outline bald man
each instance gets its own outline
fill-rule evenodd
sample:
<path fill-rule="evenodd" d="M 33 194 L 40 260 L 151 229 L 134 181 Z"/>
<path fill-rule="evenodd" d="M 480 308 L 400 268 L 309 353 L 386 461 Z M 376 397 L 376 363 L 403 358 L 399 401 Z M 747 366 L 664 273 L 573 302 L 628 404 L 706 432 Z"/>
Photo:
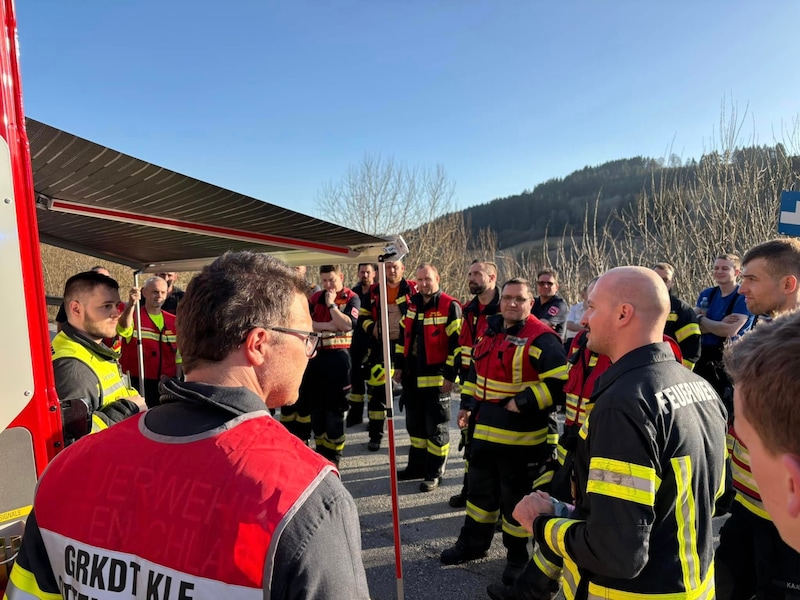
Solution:
<path fill-rule="evenodd" d="M 574 460 L 575 502 L 574 507 L 539 491 L 524 498 L 515 508 L 514 517 L 534 534 L 538 543 L 533 563 L 553 571 L 563 565 L 562 583 L 571 598 L 663 595 L 674 599 L 714 597 L 712 516 L 715 497 L 723 482 L 726 423 L 727 416 L 721 401 L 710 384 L 678 363 L 662 336 L 670 305 L 667 289 L 653 270 L 637 267 L 621 267 L 603 274 L 589 295 L 582 323 L 588 331 L 588 349 L 611 358 L 612 365 L 598 379 L 592 399 L 596 404 L 581 430 Z M 524 574 L 516 588 L 508 588 L 492 598 L 536 598 L 545 596 L 527 587 Z"/>

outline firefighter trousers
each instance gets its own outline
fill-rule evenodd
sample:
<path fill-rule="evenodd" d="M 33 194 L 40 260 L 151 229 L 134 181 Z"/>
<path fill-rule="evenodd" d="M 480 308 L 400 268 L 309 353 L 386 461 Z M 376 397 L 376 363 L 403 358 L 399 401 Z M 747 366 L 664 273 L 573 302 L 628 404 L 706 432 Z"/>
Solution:
<path fill-rule="evenodd" d="M 417 473 L 426 480 L 435 480 L 444 474 L 449 447 L 450 394 L 442 394 L 440 386 L 428 387 L 420 387 L 414 373 L 403 373 L 403 397 L 406 414 L 406 424 L 410 439 L 409 459 L 407 468 L 410 472 Z"/>
<path fill-rule="evenodd" d="M 468 488 L 465 523 L 460 532 L 459 541 L 472 550 L 483 553 L 490 547 L 496 523 L 502 511 L 502 522 L 503 542 L 507 550 L 507 562 L 523 566 L 528 560 L 527 544 L 530 534 L 513 518 L 512 513 L 518 502 L 532 491 L 534 482 L 545 467 L 534 458 L 542 453 L 526 447 L 493 443 L 480 440 L 473 440 L 468 475 Z"/>

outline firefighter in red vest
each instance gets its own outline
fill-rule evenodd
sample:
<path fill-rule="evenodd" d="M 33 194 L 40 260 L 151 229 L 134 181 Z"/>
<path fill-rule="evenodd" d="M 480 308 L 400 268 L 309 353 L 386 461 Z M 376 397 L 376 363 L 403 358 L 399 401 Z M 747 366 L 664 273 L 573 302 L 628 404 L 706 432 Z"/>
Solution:
<path fill-rule="evenodd" d="M 457 375 L 455 361 L 458 354 L 462 314 L 460 304 L 452 297 L 440 291 L 438 271 L 434 265 L 424 262 L 416 270 L 417 293 L 412 296 L 405 316 L 401 323 L 403 334 L 403 354 L 397 365 L 394 376 L 395 381 L 402 383 L 403 389 L 401 408 L 405 405 L 407 427 L 411 443 L 407 468 L 397 474 L 399 480 L 423 479 L 419 490 L 429 493 L 438 487 L 444 472 L 449 448 L 450 395 Z"/>
<path fill-rule="evenodd" d="M 320 335 L 312 330 L 304 282 L 293 270 L 275 258 L 249 251 L 224 254 L 192 279 L 180 304 L 179 330 L 186 380 L 165 379 L 163 404 L 71 445 L 57 456 L 40 481 L 7 593 L 9 598 L 44 599 L 65 598 L 258 598 L 280 600 L 299 597 L 369 599 L 361 552 L 360 531 L 355 504 L 331 463 L 304 446 L 273 418 L 267 411 L 295 401 L 308 358 L 315 352 Z"/>
<path fill-rule="evenodd" d="M 507 281 L 501 289 L 500 314 L 487 318 L 487 327 L 473 348 L 471 370 L 463 389 L 458 424 L 463 427 L 472 412 L 475 423 L 468 476 L 468 492 L 465 523 L 454 546 L 441 552 L 441 561 L 445 564 L 458 564 L 485 556 L 491 543 L 496 523 L 502 509 L 503 542 L 507 549 L 507 564 L 501 579 L 510 586 L 522 572 L 528 560 L 527 544 L 529 535 L 512 516 L 512 510 L 519 500 L 539 485 L 538 480 L 551 474 L 558 428 L 552 415 L 556 405 L 563 404 L 567 368 L 564 348 L 559 335 L 532 315 L 533 298 L 529 281 L 519 278 Z"/>
<path fill-rule="evenodd" d="M 162 306 L 166 300 L 168 287 L 166 282 L 163 278 L 155 276 L 146 280 L 142 289 L 145 305 L 140 305 L 141 333 L 144 368 L 144 383 L 139 380 L 138 332 L 133 319 L 133 303 L 129 304 L 120 316 L 117 331 L 123 341 L 120 362 L 123 372 L 129 374 L 133 386 L 143 392 L 148 408 L 159 405 L 159 383 L 162 377 L 178 377 L 182 376 L 180 355 L 178 351 L 175 318 L 173 314 L 162 310 Z"/>
<path fill-rule="evenodd" d="M 360 304 L 359 296 L 343 285 L 343 274 L 340 265 L 322 265 L 319 270 L 322 289 L 311 296 L 309 304 L 314 330 L 323 334 L 316 356 L 310 360 L 301 385 L 297 411 L 293 412 L 289 406 L 281 410 L 281 419 L 294 434 L 305 429 L 297 426 L 308 418 L 315 438 L 317 452 L 334 462 L 338 468 L 345 444 L 345 421 L 348 408 L 348 396 L 351 386 L 351 363 L 350 350 L 354 328 L 357 321 Z M 293 426 L 290 418 L 293 414 L 296 420 Z"/>

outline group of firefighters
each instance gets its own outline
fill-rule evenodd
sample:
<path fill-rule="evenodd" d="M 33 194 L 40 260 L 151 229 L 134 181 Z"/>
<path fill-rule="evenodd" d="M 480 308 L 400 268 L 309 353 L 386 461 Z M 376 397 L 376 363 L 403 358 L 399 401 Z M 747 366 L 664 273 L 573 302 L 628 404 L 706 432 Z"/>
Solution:
<path fill-rule="evenodd" d="M 675 272 L 669 263 L 658 263 L 651 269 L 623 266 L 591 281 L 584 291 L 579 331 L 564 345 L 568 319 L 554 270 L 541 270 L 535 282 L 515 277 L 498 286 L 496 264 L 476 259 L 467 273 L 471 300 L 463 305 L 442 290 L 436 265 L 420 263 L 413 280 L 405 279 L 403 261 L 386 262 L 388 332 L 381 331 L 381 296 L 374 264 L 359 264 L 359 283 L 350 290 L 338 265 L 319 268 L 320 289 L 311 289 L 308 299 L 313 333 L 277 327 L 271 329 L 304 338 L 308 362 L 296 404 L 281 406 L 280 421 L 308 446 L 313 436 L 317 452 L 339 467 L 345 446 L 347 427 L 362 423 L 366 404 L 370 452 L 380 450 L 386 416 L 385 376 L 393 379 L 410 438 L 407 466 L 396 474 L 399 480 L 421 480 L 420 491 L 429 492 L 440 486 L 450 450 L 450 398 L 457 381 L 462 386 L 458 416 L 467 467 L 461 492 L 449 500 L 452 507 L 465 507 L 465 522 L 454 544 L 440 554 L 443 565 L 456 565 L 485 556 L 498 526 L 507 552 L 502 581 L 486 589 L 493 599 L 550 598 L 562 583 L 567 598 L 713 598 L 745 598 L 800 598 L 800 557 L 781 540 L 762 503 L 749 467 L 749 454 L 734 430 L 729 380 L 725 377 L 721 347 L 751 326 L 754 313 L 762 321 L 798 307 L 800 292 L 765 298 L 762 281 L 780 269 L 800 276 L 800 242 L 779 238 L 752 248 L 741 262 L 733 255 L 718 256 L 714 271 L 716 286 L 702 292 L 694 309 L 671 294 Z M 158 404 L 159 379 L 181 375 L 173 314 L 162 310 L 173 282 L 157 276 L 147 280 L 142 290 L 133 289 L 112 332 L 104 315 L 120 310 L 118 288 L 108 275 L 94 271 L 71 277 L 65 288 L 66 323 L 53 342 L 57 387 L 61 398 L 85 398 L 93 410 L 93 429 L 101 429 L 145 407 L 135 388 L 121 380 L 114 340 L 122 344 L 122 368 L 138 375 L 138 360 L 131 357 L 141 335 L 146 380 L 137 382 L 150 407 Z M 711 517 L 730 511 L 715 560 Z M 383 335 L 390 341 L 392 372 L 384 373 Z M 555 410 L 565 406 L 564 430 L 559 434 Z M 136 329 L 131 318 L 139 299 L 144 298 Z M 533 535 L 535 549 L 531 560 L 527 545 Z M 696 364 L 703 367 L 702 378 L 691 371 Z M 609 311 L 611 305 L 630 308 Z"/>
<path fill-rule="evenodd" d="M 396 474 L 399 480 L 419 479 L 424 493 L 440 486 L 449 450 L 450 396 L 457 381 L 462 387 L 458 418 L 467 464 L 462 491 L 450 499 L 450 506 L 466 508 L 465 522 L 454 545 L 442 551 L 440 561 L 450 566 L 485 556 L 498 527 L 507 553 L 502 579 L 486 591 L 494 599 L 550 598 L 562 580 L 567 597 L 651 597 L 711 598 L 715 593 L 724 598 L 791 597 L 800 589 L 800 557 L 782 542 L 762 505 L 749 468 L 747 452 L 733 429 L 731 386 L 722 366 L 722 348 L 751 327 L 756 313 L 764 320 L 795 305 L 750 307 L 753 272 L 766 260 L 800 271 L 800 244 L 791 240 L 776 240 L 754 247 L 743 261 L 727 253 L 716 258 L 713 272 L 716 286 L 702 291 L 694 308 L 674 295 L 675 269 L 665 262 L 646 270 L 608 274 L 600 296 L 613 293 L 608 280 L 640 300 L 640 330 L 658 323 L 658 343 L 627 355 L 609 356 L 618 341 L 604 345 L 591 325 L 596 277 L 584 288 L 579 331 L 565 342 L 567 306 L 559 295 L 556 272 L 540 270 L 534 283 L 515 277 L 498 286 L 496 264 L 485 260 L 474 260 L 467 277 L 472 299 L 463 305 L 439 289 L 439 273 L 430 262 L 417 266 L 414 281 L 405 279 L 401 261 L 386 263 L 390 349 L 400 409 L 405 409 L 410 446 L 407 466 Z M 306 371 L 299 403 L 280 418 L 290 426 L 310 417 L 318 451 L 339 465 L 345 442 L 345 428 L 362 422 L 364 405 L 368 405 L 369 451 L 380 449 L 386 409 L 380 323 L 380 297 L 375 265 L 361 264 L 357 289 L 347 290 L 338 267 L 322 267 L 321 290 L 310 299 L 315 331 L 332 333 Z M 711 518 L 730 512 L 715 563 Z M 524 522 L 525 506 L 538 517 L 553 515 L 558 519 Z M 560 436 L 555 414 L 559 406 L 565 406 L 564 426 Z M 606 395 L 619 396 L 620 388 L 631 404 L 600 400 Z M 543 498 L 553 510 L 545 512 L 530 507 Z M 589 419 L 598 403 L 610 408 L 596 412 L 590 434 Z M 527 546 L 532 533 L 536 543 L 532 561 Z M 664 315 L 652 308 L 661 301 Z"/>

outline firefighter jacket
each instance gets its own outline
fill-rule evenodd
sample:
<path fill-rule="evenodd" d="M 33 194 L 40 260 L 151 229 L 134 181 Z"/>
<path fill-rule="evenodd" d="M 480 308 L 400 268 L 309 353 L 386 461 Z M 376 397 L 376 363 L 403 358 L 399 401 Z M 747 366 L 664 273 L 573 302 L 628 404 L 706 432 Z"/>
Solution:
<path fill-rule="evenodd" d="M 328 322 L 332 320 L 331 311 L 337 310 L 344 314 L 351 321 L 351 330 L 344 332 L 338 332 L 334 335 L 321 338 L 320 345 L 320 350 L 350 350 L 353 338 L 353 332 L 359 315 L 360 303 L 358 295 L 348 288 L 345 287 L 337 293 L 334 302 L 337 308 L 329 308 L 325 303 L 326 290 L 316 291 L 309 300 L 309 304 L 312 320 L 316 322 Z"/>
<path fill-rule="evenodd" d="M 159 328 L 154 322 L 145 307 L 141 306 L 139 310 L 142 341 L 142 350 L 144 362 L 144 379 L 160 380 L 162 376 L 173 377 L 177 376 L 177 365 L 180 361 L 177 344 L 175 321 L 175 315 L 162 311 L 163 321 L 163 329 Z M 123 340 L 120 362 L 123 372 L 135 377 L 139 377 L 138 336 L 137 328 L 133 326 L 132 331 L 132 336 Z"/>
<path fill-rule="evenodd" d="M 461 332 L 459 338 L 459 355 L 456 359 L 461 382 L 466 380 L 472 360 L 472 350 L 476 341 L 485 329 L 487 317 L 499 313 L 500 290 L 495 287 L 495 295 L 488 305 L 481 305 L 477 295 L 463 308 Z"/>
<path fill-rule="evenodd" d="M 303 598 L 328 599 L 347 589 L 350 598 L 369 598 L 360 555 L 358 524 L 354 504 L 329 462 L 309 449 L 270 416 L 262 400 L 245 388 L 223 388 L 202 384 L 180 384 L 171 379 L 165 384 L 166 404 L 97 435 L 90 436 L 61 453 L 39 483 L 19 560 L 10 577 L 9 599 L 94 598 L 290 599 L 303 589 Z M 175 393 L 186 396 L 177 401 Z"/>
<path fill-rule="evenodd" d="M 92 431 L 96 432 L 139 412 L 138 406 L 126 398 L 140 395 L 137 391 L 128 385 L 126 378 L 123 376 L 118 362 L 119 354 L 102 344 L 98 344 L 82 335 L 69 324 L 65 323 L 61 332 L 56 335 L 52 342 L 52 354 L 56 391 L 60 399 L 71 399 L 84 398 L 89 402 L 92 413 Z"/>
<path fill-rule="evenodd" d="M 408 309 L 401 323 L 403 338 L 403 358 L 395 362 L 398 369 L 412 368 L 417 375 L 417 387 L 441 387 L 444 379 L 453 382 L 456 378 L 455 362 L 459 347 L 459 337 L 462 321 L 461 305 L 454 298 L 438 290 L 427 303 L 420 293 L 413 294 L 408 305 Z"/>
<path fill-rule="evenodd" d="M 664 330 L 664 334 L 674 339 L 679 345 L 683 357 L 682 364 L 688 368 L 693 369 L 701 354 L 701 334 L 696 314 L 691 306 L 670 293 L 670 311 Z"/>
<path fill-rule="evenodd" d="M 731 470 L 735 494 L 734 501 L 740 504 L 749 511 L 760 518 L 770 521 L 772 520 L 764 506 L 756 483 L 751 470 L 749 452 L 736 434 L 735 425 L 730 428 L 727 441 L 731 459 Z"/>
<path fill-rule="evenodd" d="M 487 318 L 487 326 L 473 348 L 473 362 L 462 390 L 461 409 L 474 411 L 475 428 L 473 436 L 473 449 L 485 444 L 499 444 L 531 449 L 535 447 L 540 458 L 549 458 L 557 441 L 557 430 L 551 415 L 557 405 L 563 404 L 564 398 L 563 386 L 567 378 L 567 369 L 564 349 L 559 337 L 552 329 L 531 315 L 523 321 L 505 330 L 503 316 L 499 314 Z M 517 413 L 506 410 L 506 405 L 513 398 L 521 412 Z"/>
<path fill-rule="evenodd" d="M 536 297 L 531 313 L 541 321 L 552 328 L 559 336 L 563 340 L 566 329 L 566 320 L 569 312 L 569 308 L 565 301 L 556 293 L 551 299 L 542 304 L 541 297 Z"/>
<path fill-rule="evenodd" d="M 362 305 L 360 309 L 358 326 L 367 336 L 370 346 L 370 351 L 373 359 L 382 356 L 382 345 L 380 338 L 376 339 L 373 334 L 375 327 L 379 327 L 381 318 L 379 285 L 375 283 L 370 289 L 369 296 L 369 302 L 367 306 Z M 410 299 L 416 291 L 416 284 L 404 278 L 400 281 L 395 302 L 399 314 L 398 323 L 390 323 L 390 332 L 395 328 L 397 335 L 389 338 L 393 363 L 402 357 L 404 345 L 402 332 L 399 326 L 400 322 L 407 312 Z"/>
<path fill-rule="evenodd" d="M 678 364 L 666 342 L 634 349 L 612 365 L 599 377 L 592 398 L 596 405 L 582 427 L 574 460 L 576 497 L 576 508 L 570 516 L 541 515 L 534 522 L 534 534 L 540 546 L 533 561 L 555 569 L 559 559 L 563 559 L 562 581 L 567 598 L 620 598 L 649 600 L 656 597 L 697 600 L 714 597 L 713 540 L 712 519 L 715 500 L 724 487 L 726 412 L 719 397 L 708 382 Z"/>

